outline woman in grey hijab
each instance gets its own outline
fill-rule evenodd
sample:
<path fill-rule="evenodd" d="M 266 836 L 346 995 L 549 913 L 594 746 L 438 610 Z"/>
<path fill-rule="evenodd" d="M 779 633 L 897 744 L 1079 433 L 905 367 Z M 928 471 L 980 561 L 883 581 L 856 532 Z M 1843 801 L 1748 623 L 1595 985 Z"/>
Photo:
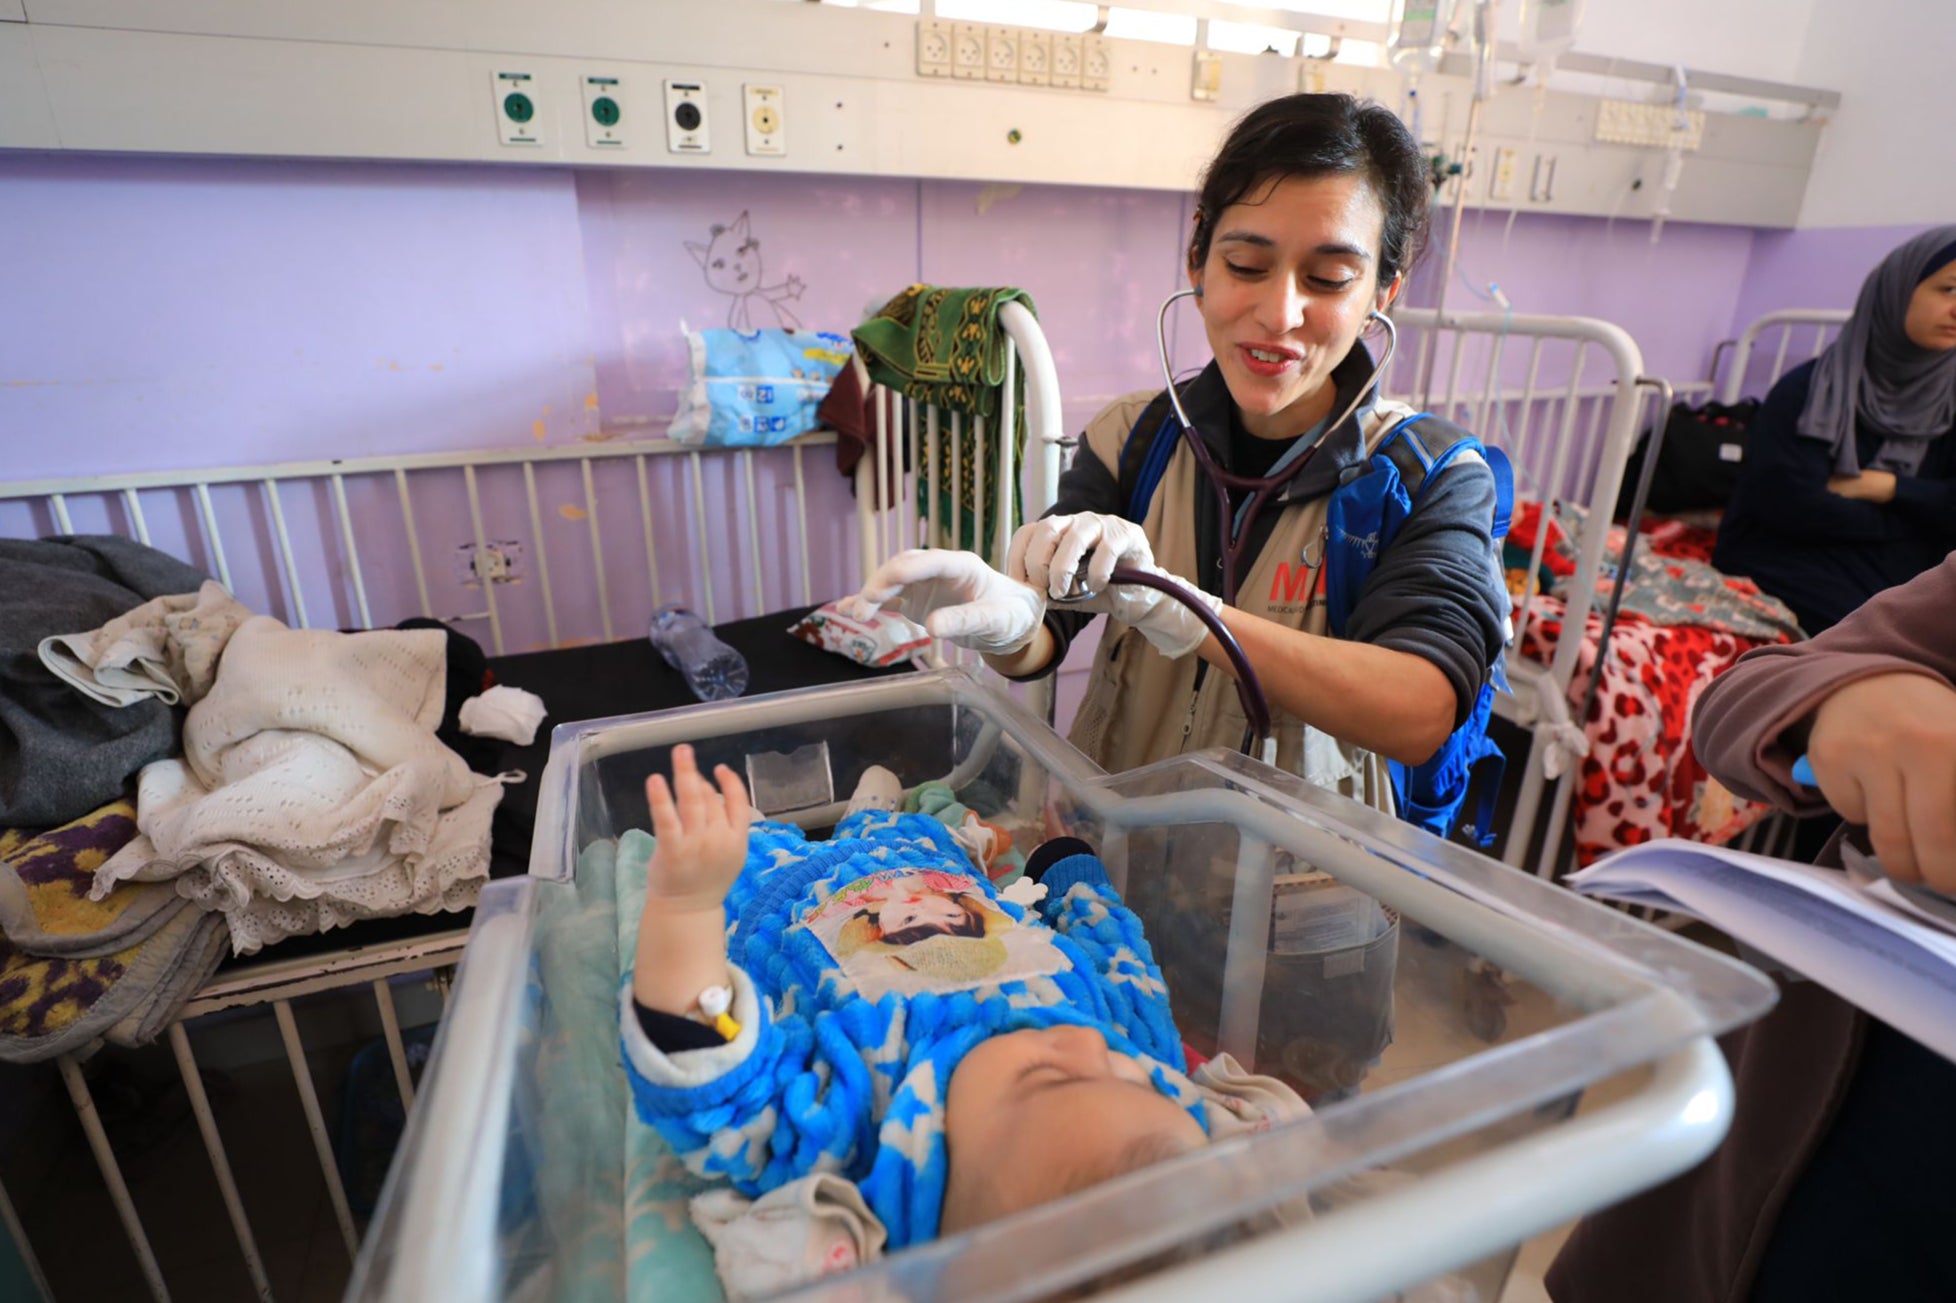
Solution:
<path fill-rule="evenodd" d="M 1892 251 L 1870 274 L 1839 337 L 1816 360 L 1788 372 L 1772 389 L 1751 425 L 1740 480 L 1721 525 L 1714 563 L 1728 574 L 1747 576 L 1791 607 L 1809 635 L 1831 626 L 1875 593 L 1915 577 L 1956 548 L 1956 440 L 1945 437 L 1956 430 L 1956 224 L 1928 229 Z"/>

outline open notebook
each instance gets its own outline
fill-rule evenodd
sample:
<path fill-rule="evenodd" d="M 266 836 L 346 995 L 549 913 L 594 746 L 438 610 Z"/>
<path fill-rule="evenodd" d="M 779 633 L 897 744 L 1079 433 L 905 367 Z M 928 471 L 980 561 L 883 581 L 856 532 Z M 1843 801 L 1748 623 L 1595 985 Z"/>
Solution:
<path fill-rule="evenodd" d="M 1872 859 L 1846 847 L 1849 871 L 1822 869 L 1687 841 L 1666 839 L 1624 850 L 1570 877 L 1568 884 L 1585 894 L 1687 914 L 1704 921 L 1906 1033 L 1947 1058 L 1956 1061 L 1956 903 L 1935 893 L 1890 882 Z"/>

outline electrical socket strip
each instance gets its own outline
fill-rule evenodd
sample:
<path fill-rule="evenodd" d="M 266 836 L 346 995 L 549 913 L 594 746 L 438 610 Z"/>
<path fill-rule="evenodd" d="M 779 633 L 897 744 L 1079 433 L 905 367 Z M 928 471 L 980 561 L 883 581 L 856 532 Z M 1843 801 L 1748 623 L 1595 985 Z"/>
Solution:
<path fill-rule="evenodd" d="M 1673 106 L 1625 101 L 1605 100 L 1599 103 L 1594 139 L 1605 142 L 1665 149 L 1676 148 L 1689 152 L 1700 149 L 1706 124 L 1706 114 L 1700 110 L 1687 110 L 1684 116 L 1689 126 L 1679 129 L 1677 109 Z"/>
<path fill-rule="evenodd" d="M 1106 92 L 1111 77 L 1111 52 L 1104 38 L 1094 33 L 1078 34 L 921 18 L 917 26 L 917 75 Z"/>

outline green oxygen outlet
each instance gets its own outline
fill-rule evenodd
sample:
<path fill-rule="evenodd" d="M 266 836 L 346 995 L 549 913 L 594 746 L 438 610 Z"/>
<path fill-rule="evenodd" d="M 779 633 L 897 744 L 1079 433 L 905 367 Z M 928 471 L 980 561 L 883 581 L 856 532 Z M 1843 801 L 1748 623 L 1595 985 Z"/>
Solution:
<path fill-rule="evenodd" d="M 600 126 L 611 127 L 617 125 L 621 117 L 621 110 L 617 101 L 608 96 L 601 96 L 592 101 L 590 109 L 593 118 Z"/>
<path fill-rule="evenodd" d="M 503 99 L 503 111 L 510 120 L 517 123 L 527 123 L 534 117 L 535 109 L 533 102 L 529 96 L 521 92 L 511 92 Z"/>

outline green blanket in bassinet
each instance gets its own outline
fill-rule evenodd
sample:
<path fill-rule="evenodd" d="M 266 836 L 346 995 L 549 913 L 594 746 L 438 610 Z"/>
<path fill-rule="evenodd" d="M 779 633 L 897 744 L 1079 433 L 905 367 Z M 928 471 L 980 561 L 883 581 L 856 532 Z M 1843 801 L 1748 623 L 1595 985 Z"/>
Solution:
<path fill-rule="evenodd" d="M 531 997 L 540 1004 L 534 1040 L 527 1046 L 541 1095 L 536 1150 L 538 1197 L 550 1253 L 547 1269 L 537 1273 L 534 1296 L 566 1303 L 612 1303 L 621 1298 L 669 1303 L 722 1303 L 711 1247 L 690 1221 L 688 1202 L 709 1184 L 686 1170 L 658 1135 L 636 1118 L 620 1064 L 617 994 L 643 900 L 644 882 L 620 883 L 615 872 L 615 842 L 599 841 L 587 846 L 579 858 L 574 892 L 542 883 Z"/>

